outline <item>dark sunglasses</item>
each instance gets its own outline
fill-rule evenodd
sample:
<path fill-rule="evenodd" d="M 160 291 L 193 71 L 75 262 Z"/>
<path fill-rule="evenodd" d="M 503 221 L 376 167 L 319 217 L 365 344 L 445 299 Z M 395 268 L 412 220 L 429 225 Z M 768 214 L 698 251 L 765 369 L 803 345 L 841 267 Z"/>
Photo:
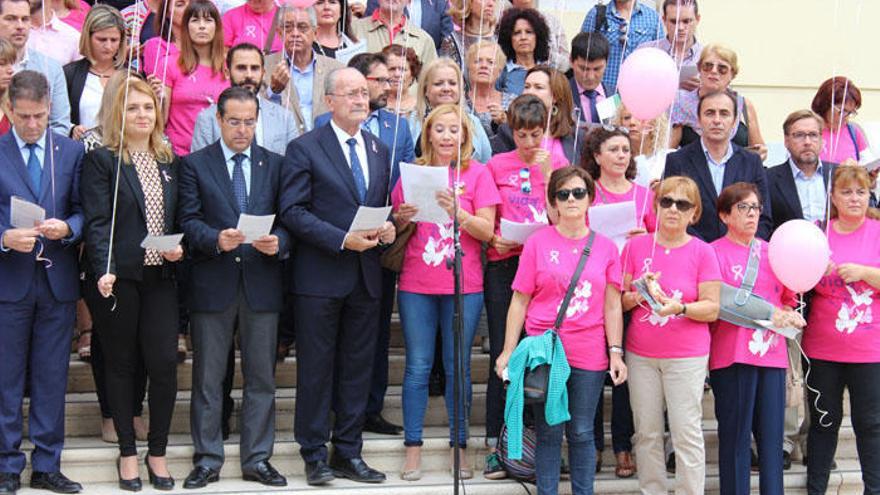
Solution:
<path fill-rule="evenodd" d="M 675 205 L 676 209 L 681 212 L 685 212 L 689 211 L 695 207 L 695 204 L 689 201 L 685 200 L 675 200 L 669 197 L 663 197 L 659 200 L 659 204 L 661 208 L 668 209 Z"/>
<path fill-rule="evenodd" d="M 587 189 L 579 187 L 580 188 L 568 189 L 560 189 L 555 192 L 555 196 L 558 201 L 568 201 L 569 197 L 572 196 L 577 200 L 583 200 L 587 195 Z"/>

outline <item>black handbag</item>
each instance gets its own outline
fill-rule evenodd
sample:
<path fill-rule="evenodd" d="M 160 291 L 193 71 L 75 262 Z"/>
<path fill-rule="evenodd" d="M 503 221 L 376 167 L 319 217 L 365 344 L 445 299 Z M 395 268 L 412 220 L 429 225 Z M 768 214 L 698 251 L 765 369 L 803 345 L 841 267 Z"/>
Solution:
<path fill-rule="evenodd" d="M 525 370 L 523 384 L 525 404 L 540 404 L 545 402 L 550 378 L 550 364 L 544 364 Z M 586 263 L 589 257 L 595 236 L 595 232 L 591 230 L 588 239 L 578 263 L 558 312 L 552 331 L 553 340 L 551 349 L 555 349 L 556 340 L 570 302 Z M 551 363 L 553 358 L 551 354 Z"/>

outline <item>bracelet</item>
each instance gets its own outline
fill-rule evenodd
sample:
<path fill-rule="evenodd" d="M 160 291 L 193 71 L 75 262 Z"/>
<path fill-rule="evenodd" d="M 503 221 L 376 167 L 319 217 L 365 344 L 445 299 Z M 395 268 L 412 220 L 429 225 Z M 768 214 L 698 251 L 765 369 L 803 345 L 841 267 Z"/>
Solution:
<path fill-rule="evenodd" d="M 685 303 L 680 303 L 682 304 L 682 308 L 680 312 L 676 314 L 678 315 L 676 316 L 681 316 L 686 315 L 687 309 L 687 307 Z"/>
<path fill-rule="evenodd" d="M 609 353 L 614 353 L 619 354 L 622 356 L 624 354 L 624 350 L 622 346 L 618 345 L 612 345 L 608 347 Z"/>

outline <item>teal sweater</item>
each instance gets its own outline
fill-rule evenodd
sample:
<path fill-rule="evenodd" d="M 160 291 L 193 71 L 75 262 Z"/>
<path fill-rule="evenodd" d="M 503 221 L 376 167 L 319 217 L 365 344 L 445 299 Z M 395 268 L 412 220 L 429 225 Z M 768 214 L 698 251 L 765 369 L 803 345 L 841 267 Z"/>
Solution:
<path fill-rule="evenodd" d="M 553 331 L 549 330 L 542 335 L 523 338 L 511 356 L 508 366 L 510 382 L 507 388 L 507 397 L 505 409 L 505 421 L 508 431 L 508 458 L 516 460 L 522 459 L 522 442 L 524 395 L 524 372 L 544 364 L 551 364 L 550 376 L 545 405 L 545 417 L 547 424 L 552 426 L 568 421 L 570 417 L 568 406 L 567 381 L 571 371 L 561 340 L 556 337 L 554 346 Z"/>

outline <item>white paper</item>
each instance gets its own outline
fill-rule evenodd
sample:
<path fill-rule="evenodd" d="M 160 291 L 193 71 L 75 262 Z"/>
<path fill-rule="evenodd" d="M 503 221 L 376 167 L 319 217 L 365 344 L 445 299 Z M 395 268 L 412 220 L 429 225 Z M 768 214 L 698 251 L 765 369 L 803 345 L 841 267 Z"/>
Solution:
<path fill-rule="evenodd" d="M 865 167 L 868 172 L 872 172 L 880 167 L 880 157 L 875 154 L 871 148 L 867 148 L 860 153 L 860 157 L 859 164 Z"/>
<path fill-rule="evenodd" d="M 392 206 L 382 207 L 374 207 L 360 206 L 356 213 L 348 232 L 376 230 L 383 226 L 390 214 Z"/>
<path fill-rule="evenodd" d="M 683 65 L 680 69 L 679 77 L 680 83 L 688 80 L 698 75 L 698 68 L 694 65 Z"/>
<path fill-rule="evenodd" d="M 38 205 L 13 195 L 10 200 L 10 223 L 14 228 L 30 229 L 42 223 L 45 219 L 45 210 Z"/>
<path fill-rule="evenodd" d="M 617 110 L 621 103 L 620 97 L 617 93 L 596 103 L 596 108 L 600 121 L 605 122 L 616 116 Z"/>
<path fill-rule="evenodd" d="M 528 237 L 547 225 L 544 223 L 526 223 L 514 222 L 501 217 L 500 225 L 501 235 L 503 239 L 517 242 L 521 244 L 524 244 Z"/>
<path fill-rule="evenodd" d="M 348 47 L 336 50 L 334 58 L 342 64 L 347 65 L 351 58 L 358 54 L 365 53 L 367 49 L 366 41 L 361 41 Z"/>
<path fill-rule="evenodd" d="M 245 236 L 244 244 L 249 244 L 259 238 L 270 234 L 274 223 L 275 215 L 256 216 L 256 215 L 241 214 L 236 229 L 243 233 Z"/>
<path fill-rule="evenodd" d="M 634 201 L 622 202 L 604 205 L 591 206 L 588 211 L 590 228 L 595 229 L 595 231 L 611 239 L 617 246 L 621 252 L 626 241 L 626 234 L 637 227 L 636 218 L 636 206 Z"/>
<path fill-rule="evenodd" d="M 755 320 L 755 323 L 786 338 L 794 341 L 801 332 L 799 329 L 792 327 L 777 327 L 773 326 L 771 320 Z"/>
<path fill-rule="evenodd" d="M 147 235 L 141 243 L 141 247 L 145 249 L 154 249 L 160 252 L 164 252 L 174 250 L 180 243 L 184 235 L 183 232 L 179 234 L 163 235 L 159 236 Z"/>
<path fill-rule="evenodd" d="M 440 191 L 445 191 L 449 189 L 449 170 L 445 167 L 439 167 L 423 166 L 400 162 L 400 177 L 405 203 L 417 206 L 418 211 L 411 221 L 444 224 L 449 222 L 450 218 L 447 212 L 437 204 L 436 193 Z"/>
<path fill-rule="evenodd" d="M 650 157 L 643 155 L 638 155 L 635 159 L 637 166 L 637 175 L 633 182 L 644 187 L 649 188 L 652 181 L 661 179 L 664 172 L 666 157 L 671 150 L 663 150 Z M 650 208 L 651 204 L 646 207 Z"/>

